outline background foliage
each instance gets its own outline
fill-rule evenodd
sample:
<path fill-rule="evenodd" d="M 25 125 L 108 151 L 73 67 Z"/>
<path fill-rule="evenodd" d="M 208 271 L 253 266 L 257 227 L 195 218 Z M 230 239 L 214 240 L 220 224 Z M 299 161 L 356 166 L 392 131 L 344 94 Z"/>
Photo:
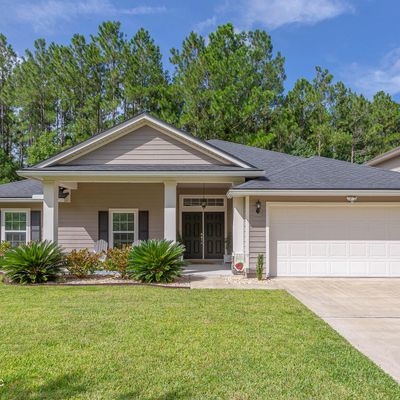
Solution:
<path fill-rule="evenodd" d="M 34 164 L 109 127 L 142 111 L 147 111 L 204 139 L 217 138 L 303 156 L 320 155 L 361 163 L 380 153 L 400 144 L 400 106 L 387 94 L 379 91 L 371 100 L 355 93 L 341 82 L 335 82 L 329 71 L 317 66 L 312 81 L 300 78 L 291 89 L 284 93 L 285 72 L 283 55 L 273 52 L 271 37 L 264 31 L 236 32 L 231 24 L 219 26 L 207 39 L 193 32 L 184 39 L 179 49 L 171 49 L 169 70 L 164 67 L 159 48 L 146 30 L 140 28 L 132 38 L 125 37 L 118 22 L 104 22 L 99 28 L 97 34 L 87 38 L 78 34 L 74 35 L 69 44 L 46 43 L 44 39 L 35 40 L 32 52 L 28 50 L 19 59 L 4 35 L 0 36 L 0 183 L 16 179 L 15 169 L 30 164 Z"/>

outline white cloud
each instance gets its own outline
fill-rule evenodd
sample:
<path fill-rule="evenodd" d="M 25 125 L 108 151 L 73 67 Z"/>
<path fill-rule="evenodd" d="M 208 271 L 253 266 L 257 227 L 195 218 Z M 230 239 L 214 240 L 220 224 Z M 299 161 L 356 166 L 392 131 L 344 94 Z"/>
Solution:
<path fill-rule="evenodd" d="M 82 1 L 44 0 L 37 2 L 29 2 L 19 5 L 15 13 L 17 19 L 24 22 L 30 23 L 33 27 L 35 31 L 51 31 L 55 29 L 59 21 L 70 21 L 75 18 L 81 16 L 92 16 L 113 17 L 123 15 L 142 15 L 166 12 L 165 6 L 158 6 L 154 7 L 148 6 L 139 6 L 127 8 L 120 8 L 116 6 L 109 0 L 84 0 Z"/>
<path fill-rule="evenodd" d="M 201 33 L 205 31 L 207 31 L 211 28 L 215 27 L 215 26 L 217 22 L 217 18 L 218 17 L 214 16 L 207 19 L 196 24 L 194 28 L 195 31 Z"/>
<path fill-rule="evenodd" d="M 260 0 L 254 0 L 249 2 L 250 6 L 244 16 L 245 20 L 248 24 L 261 23 L 272 29 L 288 24 L 299 23 L 308 24 L 316 23 L 326 19 L 333 18 L 350 10 L 349 4 L 340 0 L 287 0 L 283 1 L 279 0 L 266 1 Z"/>
<path fill-rule="evenodd" d="M 354 63 L 347 68 L 342 74 L 346 82 L 370 96 L 374 95 L 377 92 L 382 90 L 392 95 L 400 94 L 400 48 L 396 48 L 384 56 L 379 66 L 375 67 L 369 67 L 361 66 L 357 63 Z"/>
<path fill-rule="evenodd" d="M 313 24 L 324 20 L 333 18 L 345 13 L 354 11 L 352 4 L 347 0 L 226 0 L 224 4 L 218 8 L 220 14 L 233 16 L 242 29 L 249 29 L 255 24 L 260 24 L 269 29 L 275 29 L 284 25 L 293 24 Z"/>

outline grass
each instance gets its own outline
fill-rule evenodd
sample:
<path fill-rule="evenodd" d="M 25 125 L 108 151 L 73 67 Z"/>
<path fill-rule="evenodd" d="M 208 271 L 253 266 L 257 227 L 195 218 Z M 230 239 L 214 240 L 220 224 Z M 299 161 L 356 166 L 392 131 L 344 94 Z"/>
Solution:
<path fill-rule="evenodd" d="M 111 399 L 115 400 L 138 399 L 164 400 L 173 399 L 353 399 L 400 399 L 400 386 L 292 297 L 283 291 L 180 290 L 140 287 L 19 287 L 0 284 L 0 377 L 5 383 L 0 389 L 0 399 Z"/>

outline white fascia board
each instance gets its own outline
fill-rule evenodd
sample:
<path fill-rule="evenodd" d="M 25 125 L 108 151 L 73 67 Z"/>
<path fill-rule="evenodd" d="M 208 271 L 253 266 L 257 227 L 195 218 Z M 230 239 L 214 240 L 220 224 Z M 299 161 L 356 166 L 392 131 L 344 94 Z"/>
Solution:
<path fill-rule="evenodd" d="M 353 190 L 349 189 L 343 190 L 278 190 L 242 190 L 238 189 L 238 190 L 233 189 L 229 190 L 227 194 L 228 198 L 248 196 L 322 196 L 336 196 L 334 195 L 343 196 L 400 196 L 400 189 L 396 190 L 383 190 L 379 189 L 373 190 L 363 190 L 357 189 Z"/>
<path fill-rule="evenodd" d="M 34 203 L 36 202 L 41 203 L 43 200 L 43 198 L 33 197 L 29 198 L 0 198 L 0 202 L 5 203 L 11 202 L 14 203 Z"/>
<path fill-rule="evenodd" d="M 41 180 L 50 180 L 56 177 L 59 179 L 74 177 L 83 177 L 81 176 L 90 177 L 151 177 L 158 178 L 158 177 L 175 179 L 181 177 L 198 177 L 200 174 L 204 176 L 235 177 L 257 177 L 265 175 L 263 171 L 248 171 L 244 170 L 238 171 L 172 171 L 56 171 L 58 170 L 50 171 L 45 170 L 25 171 L 21 170 L 16 172 L 22 177 L 31 178 L 37 178 Z"/>
<path fill-rule="evenodd" d="M 235 164 L 244 168 L 251 168 L 251 165 L 248 164 L 239 159 L 224 152 L 205 142 L 199 140 L 183 132 L 148 115 L 144 114 L 120 124 L 98 135 L 71 148 L 36 165 L 37 168 L 42 168 L 64 161 L 65 159 L 72 160 L 86 153 L 85 150 L 88 147 L 93 147 L 93 151 L 100 146 L 103 142 L 107 143 L 110 138 L 114 136 L 118 138 L 120 134 L 122 136 L 129 127 L 135 126 L 139 128 L 147 122 L 166 131 L 173 134 L 182 141 L 189 143 L 193 147 L 200 147 L 212 156 L 216 157 Z"/>

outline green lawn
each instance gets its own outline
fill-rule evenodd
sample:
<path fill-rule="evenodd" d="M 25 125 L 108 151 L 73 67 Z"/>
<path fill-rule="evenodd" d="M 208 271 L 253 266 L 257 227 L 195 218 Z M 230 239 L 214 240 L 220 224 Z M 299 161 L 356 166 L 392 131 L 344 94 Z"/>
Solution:
<path fill-rule="evenodd" d="M 284 291 L 183 290 L 142 287 L 13 287 L 0 284 L 0 377 L 5 383 L 0 389 L 0 399 L 152 399 L 156 400 L 181 399 L 336 399 L 400 399 L 400 387 L 369 360 L 354 349 L 330 328 Z"/>

